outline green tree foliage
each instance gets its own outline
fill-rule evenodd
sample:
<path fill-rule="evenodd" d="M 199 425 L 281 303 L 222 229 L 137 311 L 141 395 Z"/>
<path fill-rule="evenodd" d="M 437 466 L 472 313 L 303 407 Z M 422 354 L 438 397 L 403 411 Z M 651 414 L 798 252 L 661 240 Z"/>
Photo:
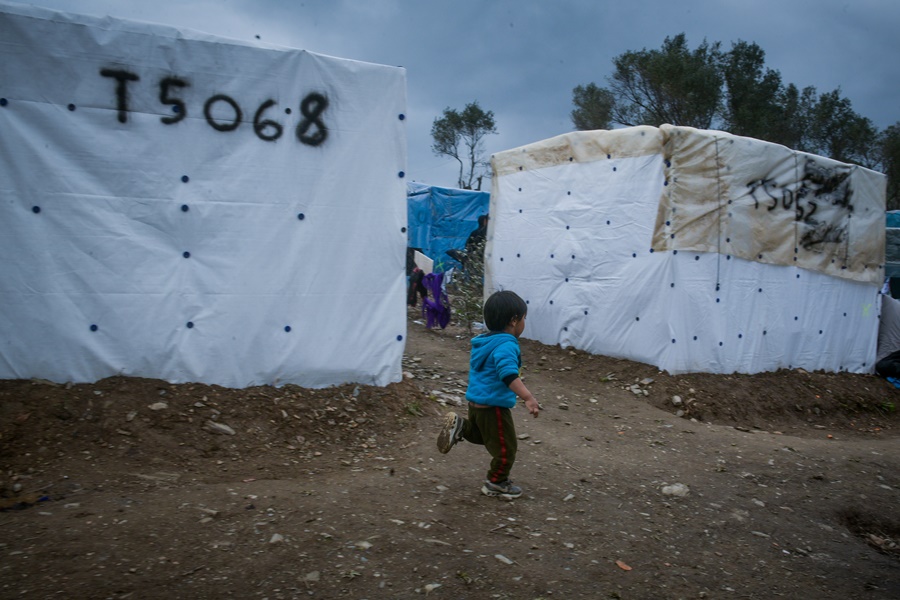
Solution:
<path fill-rule="evenodd" d="M 607 89 L 592 83 L 574 88 L 572 120 L 576 129 L 608 128 L 613 124 L 628 126 L 672 124 L 706 129 L 716 127 L 736 134 L 778 143 L 794 149 L 827 156 L 837 160 L 882 170 L 888 175 L 889 206 L 896 206 L 900 172 L 900 123 L 880 133 L 871 121 L 855 112 L 849 99 L 842 96 L 840 89 L 820 94 L 812 85 L 801 90 L 793 84 L 784 84 L 780 73 L 765 66 L 765 52 L 756 43 L 737 41 L 728 52 L 722 52 L 720 42 L 709 43 L 705 40 L 694 50 L 689 49 L 684 33 L 666 39 L 659 50 L 628 51 L 614 58 L 612 75 L 607 78 Z"/>
<path fill-rule="evenodd" d="M 821 94 L 809 113 L 808 129 L 811 151 L 840 161 L 860 164 L 867 167 L 874 166 L 873 155 L 877 132 L 869 119 L 860 116 L 853 111 L 850 100 L 840 97 L 840 89 L 827 93 Z"/>
<path fill-rule="evenodd" d="M 816 102 L 817 90 L 811 86 L 800 90 L 793 84 L 789 84 L 778 91 L 777 97 L 778 115 L 773 125 L 773 129 L 757 138 L 781 144 L 800 151 L 811 151 L 807 133 L 809 117 Z"/>
<path fill-rule="evenodd" d="M 461 112 L 448 107 L 444 109 L 443 116 L 434 120 L 431 132 L 433 140 L 432 149 L 435 154 L 454 158 L 459 164 L 458 187 L 462 189 L 481 189 L 482 178 L 489 173 L 489 164 L 484 158 L 483 140 L 486 135 L 497 133 L 493 111 L 483 111 L 476 100 L 466 105 Z"/>
<path fill-rule="evenodd" d="M 718 65 L 720 54 L 718 43 L 710 45 L 705 41 L 693 52 L 688 47 L 684 33 L 671 38 L 666 38 L 660 50 L 629 51 L 613 59 L 614 71 L 609 79 L 610 91 L 615 100 L 612 109 L 613 120 L 626 126 L 641 125 L 659 125 L 666 123 L 702 128 L 710 128 L 721 104 L 722 77 Z"/>
<path fill-rule="evenodd" d="M 765 52 L 756 44 L 740 41 L 733 45 L 732 50 L 722 55 L 721 67 L 725 87 L 723 117 L 724 127 L 733 134 L 763 139 L 771 139 L 773 135 L 778 135 L 783 124 L 783 108 L 779 102 L 782 89 L 781 77 L 778 72 L 765 68 Z"/>
<path fill-rule="evenodd" d="M 573 91 L 573 101 L 575 108 L 571 113 L 571 118 L 577 130 L 611 129 L 612 120 L 612 111 L 615 99 L 611 91 L 598 87 L 593 82 L 585 86 L 578 85 Z"/>
<path fill-rule="evenodd" d="M 484 260 L 485 240 L 481 240 L 467 248 L 466 270 L 455 273 L 451 283 L 447 286 L 450 303 L 455 322 L 460 325 L 465 325 L 470 335 L 476 333 L 475 324 L 483 321 L 484 283 Z"/>

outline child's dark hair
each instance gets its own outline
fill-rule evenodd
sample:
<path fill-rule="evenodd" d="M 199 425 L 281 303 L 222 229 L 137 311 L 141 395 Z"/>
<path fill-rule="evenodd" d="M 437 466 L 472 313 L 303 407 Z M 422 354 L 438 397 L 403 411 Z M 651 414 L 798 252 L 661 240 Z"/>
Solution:
<path fill-rule="evenodd" d="M 527 313 L 527 305 L 524 300 L 512 291 L 505 290 L 496 292 L 489 297 L 485 303 L 483 309 L 485 325 L 489 331 L 503 331 L 513 318 L 524 318 Z"/>

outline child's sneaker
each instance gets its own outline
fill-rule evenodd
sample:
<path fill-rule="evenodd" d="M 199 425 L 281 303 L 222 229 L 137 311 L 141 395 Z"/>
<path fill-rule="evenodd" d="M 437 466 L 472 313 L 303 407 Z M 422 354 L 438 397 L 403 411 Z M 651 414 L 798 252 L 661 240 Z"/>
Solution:
<path fill-rule="evenodd" d="M 519 487 L 512 484 L 511 480 L 495 483 L 485 480 L 481 491 L 484 495 L 495 497 L 499 496 L 506 499 L 514 499 L 520 497 L 522 494 L 522 489 Z"/>
<path fill-rule="evenodd" d="M 464 420 L 454 413 L 450 412 L 445 416 L 445 420 L 437 440 L 437 448 L 442 453 L 448 453 L 453 446 L 461 439 L 464 424 Z"/>

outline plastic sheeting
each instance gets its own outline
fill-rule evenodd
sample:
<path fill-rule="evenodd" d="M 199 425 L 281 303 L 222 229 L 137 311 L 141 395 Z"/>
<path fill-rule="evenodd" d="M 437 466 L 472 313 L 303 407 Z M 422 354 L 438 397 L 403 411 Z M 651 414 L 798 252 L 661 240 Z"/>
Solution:
<path fill-rule="evenodd" d="M 525 336 L 534 340 L 652 364 L 669 372 L 753 373 L 788 368 L 871 373 L 875 360 L 884 258 L 884 182 L 881 174 L 786 150 L 781 146 L 722 133 L 664 126 L 572 133 L 494 155 L 491 217 L 486 254 L 486 292 L 508 288 L 520 294 L 530 306 Z M 807 219 L 812 201 L 821 202 L 816 216 L 833 225 L 823 244 L 796 244 L 815 224 Z M 813 189 L 824 175 L 811 175 L 802 165 L 822 165 L 836 175 L 836 185 Z M 753 186 L 779 199 L 779 208 L 767 209 L 773 203 L 753 199 Z M 794 207 L 781 205 L 783 197 L 794 197 Z M 796 197 L 802 197 L 805 215 L 796 209 Z"/>
<path fill-rule="evenodd" d="M 478 216 L 488 214 L 490 196 L 489 192 L 436 187 L 412 182 L 408 184 L 408 205 L 409 239 L 408 244 L 410 248 L 420 248 L 423 253 L 435 261 L 434 267 L 435 271 L 442 272 L 460 265 L 457 261 L 447 255 L 446 250 L 463 250 L 468 237 L 478 226 Z"/>
<path fill-rule="evenodd" d="M 900 350 L 900 301 L 889 296 L 882 295 L 882 306 L 878 336 L 877 355 L 876 359 L 879 361 L 896 351 Z"/>
<path fill-rule="evenodd" d="M 886 278 L 900 278 L 900 228 L 886 228 L 885 233 L 885 274 Z"/>
<path fill-rule="evenodd" d="M 380 385 L 399 380 L 405 335 L 405 141 L 406 83 L 403 69 L 322 56 L 299 50 L 235 42 L 168 27 L 55 13 L 25 6 L 0 4 L 0 241 L 3 263 L 0 281 L 0 377 L 88 382 L 112 375 L 142 376 L 177 382 L 195 381 L 232 387 L 292 383 L 315 388 L 352 381 Z"/>
<path fill-rule="evenodd" d="M 900 228 L 900 211 L 887 211 L 886 216 L 886 226 L 889 228 Z"/>

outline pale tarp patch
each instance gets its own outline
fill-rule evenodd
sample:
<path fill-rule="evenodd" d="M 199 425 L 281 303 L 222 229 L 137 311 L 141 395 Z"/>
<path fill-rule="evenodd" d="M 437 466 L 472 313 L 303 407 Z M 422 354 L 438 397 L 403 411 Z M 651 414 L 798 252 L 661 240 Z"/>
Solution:
<path fill-rule="evenodd" d="M 662 153 L 663 133 L 655 127 L 641 126 L 621 130 L 573 132 L 544 140 L 516 149 L 498 153 L 492 156 L 492 168 L 495 175 L 505 175 L 520 171 L 531 170 L 568 163 L 578 163 L 609 159 L 614 155 L 618 158 L 636 157 Z"/>
<path fill-rule="evenodd" d="M 868 283 L 880 283 L 884 277 L 884 203 L 886 180 L 884 176 L 871 170 L 792 150 L 779 145 L 719 132 L 664 125 L 665 185 L 656 221 L 653 244 L 656 250 L 688 250 L 720 253 L 762 263 L 802 267 L 836 277 Z"/>

